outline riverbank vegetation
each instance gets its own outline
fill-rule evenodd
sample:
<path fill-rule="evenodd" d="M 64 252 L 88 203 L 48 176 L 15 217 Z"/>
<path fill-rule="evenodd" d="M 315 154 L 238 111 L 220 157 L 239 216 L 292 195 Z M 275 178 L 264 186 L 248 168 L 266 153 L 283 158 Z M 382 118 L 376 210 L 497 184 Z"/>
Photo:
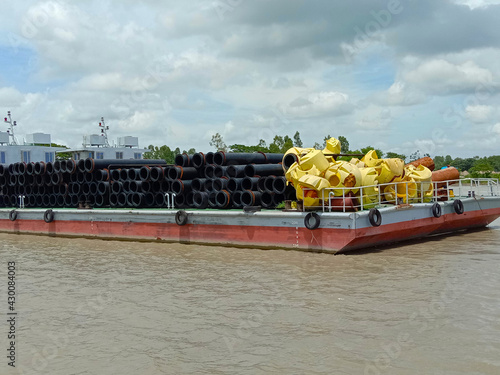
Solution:
<path fill-rule="evenodd" d="M 293 147 L 305 147 L 298 131 L 291 137 L 288 135 L 277 135 L 273 138 L 272 142 L 268 144 L 265 140 L 261 139 L 258 144 L 254 145 L 233 144 L 227 145 L 219 133 L 214 134 L 209 143 L 214 151 L 220 150 L 227 152 L 254 152 L 277 153 L 284 153 L 289 149 Z M 443 156 L 433 156 L 436 168 L 437 169 L 448 166 L 452 166 L 456 168 L 461 172 L 467 171 L 472 177 L 494 177 L 496 173 L 500 173 L 500 155 L 484 157 L 476 156 L 472 158 L 453 158 L 449 155 Z M 342 136 L 337 136 L 341 144 L 341 153 L 346 154 L 365 154 L 370 150 L 375 149 L 379 158 L 399 158 L 408 163 L 430 154 L 423 154 L 418 150 L 408 155 L 391 152 L 384 152 L 369 145 L 361 148 L 352 150 L 346 137 Z M 175 155 L 182 153 L 193 154 L 197 152 L 194 148 L 187 150 L 182 150 L 178 147 L 172 150 L 169 146 L 165 145 L 159 147 L 150 145 L 147 152 L 142 156 L 146 159 L 162 159 L 170 164 L 174 163 Z M 326 145 L 326 140 L 332 137 L 328 135 L 324 138 L 322 143 L 317 142 L 312 146 L 317 149 L 323 149 Z M 349 156 L 344 156 L 339 158 L 347 161 L 352 158 Z"/>

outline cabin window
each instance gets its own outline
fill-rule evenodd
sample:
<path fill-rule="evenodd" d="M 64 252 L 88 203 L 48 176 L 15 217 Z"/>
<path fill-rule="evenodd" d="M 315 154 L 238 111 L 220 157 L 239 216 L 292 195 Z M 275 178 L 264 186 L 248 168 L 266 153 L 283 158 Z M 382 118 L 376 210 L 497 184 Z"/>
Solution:
<path fill-rule="evenodd" d="M 104 159 L 103 154 L 103 152 L 97 152 L 96 155 L 96 159 Z"/>
<path fill-rule="evenodd" d="M 22 151 L 22 162 L 29 163 L 31 162 L 31 158 L 30 151 Z"/>
<path fill-rule="evenodd" d="M 134 153 L 134 159 L 140 159 L 142 158 L 142 154 L 140 153 Z"/>
<path fill-rule="evenodd" d="M 116 159 L 123 159 L 123 152 L 116 152 Z"/>
<path fill-rule="evenodd" d="M 46 164 L 48 162 L 53 162 L 54 160 L 54 154 L 50 152 L 46 152 L 45 155 L 45 160 Z"/>
<path fill-rule="evenodd" d="M 6 162 L 5 152 L 0 152 L 0 162 L 1 164 L 5 164 Z"/>

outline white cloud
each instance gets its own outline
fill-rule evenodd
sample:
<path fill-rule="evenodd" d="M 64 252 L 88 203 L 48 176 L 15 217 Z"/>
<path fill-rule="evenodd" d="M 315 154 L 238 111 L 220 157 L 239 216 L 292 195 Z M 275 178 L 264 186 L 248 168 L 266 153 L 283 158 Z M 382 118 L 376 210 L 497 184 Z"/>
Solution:
<path fill-rule="evenodd" d="M 12 87 L 4 87 L 0 88 L 0 102 L 3 106 L 7 106 L 10 107 L 20 105 L 18 104 L 24 100 L 24 95 L 23 95 L 16 89 Z"/>
<path fill-rule="evenodd" d="M 494 112 L 494 108 L 492 106 L 482 105 L 477 105 L 473 106 L 471 105 L 466 107 L 466 117 L 472 122 L 478 124 L 486 123 L 490 121 L 492 116 Z"/>
<path fill-rule="evenodd" d="M 390 124 L 392 117 L 391 110 L 380 106 L 370 105 L 364 109 L 360 110 L 358 114 L 356 115 L 357 119 L 355 122 L 356 128 L 364 130 L 378 130 L 387 129 Z M 367 144 L 373 141 L 371 140 L 367 140 Z"/>
<path fill-rule="evenodd" d="M 311 94 L 306 98 L 297 98 L 288 105 L 286 109 L 286 114 L 294 117 L 307 118 L 329 115 L 340 115 L 348 113 L 352 111 L 353 107 L 349 100 L 349 96 L 347 94 L 339 92 L 321 92 L 317 93 Z"/>
<path fill-rule="evenodd" d="M 402 81 L 398 80 L 391 85 L 389 89 L 383 92 L 377 93 L 374 97 L 375 101 L 380 105 L 397 106 L 410 106 L 422 103 L 426 100 L 426 95 L 422 91 L 415 88 Z"/>
<path fill-rule="evenodd" d="M 496 5 L 500 4 L 500 0 L 454 0 L 457 4 L 461 4 L 469 6 L 472 9 L 483 7 L 486 7 L 490 5 Z"/>
<path fill-rule="evenodd" d="M 99 117 L 104 116 L 111 127 L 110 136 L 138 135 L 141 143 L 207 150 L 211 134 L 218 131 L 226 137 L 226 143 L 256 144 L 261 137 L 270 142 L 275 135 L 291 135 L 298 129 L 306 142 L 321 141 L 321 133 L 354 136 L 361 146 L 383 142 L 392 149 L 411 139 L 411 147 L 432 147 L 425 138 L 436 124 L 443 122 L 443 111 L 458 104 L 461 123 L 451 136 L 453 143 L 436 143 L 443 153 L 461 152 L 456 146 L 471 123 L 486 124 L 492 129 L 499 88 L 500 38 L 495 31 L 500 8 L 485 0 L 463 0 L 469 7 L 428 0 L 405 3 L 404 10 L 365 43 L 352 61 L 346 61 L 341 46 L 356 46 L 357 30 L 374 21 L 374 14 L 387 8 L 387 0 L 361 0 L 354 2 L 319 0 L 315 6 L 305 5 L 302 0 L 287 0 L 242 2 L 220 19 L 211 4 L 204 1 L 172 2 L 117 0 L 98 2 L 49 0 L 5 3 L 5 17 L 0 26 L 0 45 L 7 61 L 0 71 L 0 111 L 12 110 L 20 125 L 20 132 L 49 131 L 57 142 L 73 146 L 81 142 L 81 135 L 95 132 Z M 478 96 L 475 91 L 478 85 L 486 85 L 487 95 Z M 13 34 L 23 39 L 20 44 L 8 42 Z M 393 133 L 391 127 L 393 119 L 401 125 Z M 314 126 L 316 135 L 303 131 Z M 420 139 L 418 146 L 412 139 Z"/>
<path fill-rule="evenodd" d="M 435 59 L 433 60 L 425 61 L 415 69 L 405 74 L 405 79 L 412 84 L 431 93 L 439 95 L 443 95 L 456 93 L 473 92 L 480 87 L 487 85 L 494 87 L 500 86 L 495 81 L 492 72 L 478 66 L 472 60 L 461 64 L 454 64 L 442 59 Z"/>

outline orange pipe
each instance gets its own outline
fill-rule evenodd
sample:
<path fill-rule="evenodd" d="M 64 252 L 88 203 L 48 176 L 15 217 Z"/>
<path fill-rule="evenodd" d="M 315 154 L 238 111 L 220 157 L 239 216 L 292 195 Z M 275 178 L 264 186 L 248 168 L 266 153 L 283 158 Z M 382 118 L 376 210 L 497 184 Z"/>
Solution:
<path fill-rule="evenodd" d="M 458 180 L 460 177 L 459 171 L 456 168 L 452 167 L 448 167 L 448 168 L 435 171 L 432 172 L 432 181 L 434 182 L 438 182 L 450 180 Z M 438 184 L 438 187 L 446 186 L 444 184 Z"/>
<path fill-rule="evenodd" d="M 434 171 L 435 167 L 435 164 L 432 158 L 428 157 L 424 157 L 416 160 L 407 164 L 407 166 L 409 165 L 413 165 L 416 169 L 419 165 L 423 165 L 432 171 Z"/>

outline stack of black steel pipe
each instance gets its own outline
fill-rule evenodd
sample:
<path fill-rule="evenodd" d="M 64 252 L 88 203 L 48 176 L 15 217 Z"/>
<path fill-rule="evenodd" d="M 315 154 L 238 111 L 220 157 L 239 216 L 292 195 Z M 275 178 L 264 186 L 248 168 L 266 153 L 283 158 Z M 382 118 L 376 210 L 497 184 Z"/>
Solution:
<path fill-rule="evenodd" d="M 63 207 L 71 208 L 82 207 L 148 207 L 164 206 L 164 196 L 156 201 L 156 197 L 151 191 L 162 192 L 163 186 L 158 187 L 154 182 L 163 179 L 163 170 L 166 163 L 162 160 L 121 160 L 111 159 L 103 160 L 83 159 L 78 161 L 70 160 L 57 160 L 53 163 L 49 162 L 25 163 L 16 163 L 8 165 L 0 165 L 0 207 L 50 207 L 54 208 Z M 127 177 L 123 184 L 127 186 L 126 194 L 115 204 L 112 186 L 114 181 L 111 177 L 117 170 L 126 172 Z M 148 176 L 141 175 L 142 169 L 146 169 Z M 151 170 L 154 177 L 151 179 Z"/>
<path fill-rule="evenodd" d="M 0 207 L 66 207 L 70 208 L 83 207 L 109 207 L 118 208 L 167 207 L 218 208 L 225 209 L 261 205 L 266 208 L 273 208 L 285 199 L 285 194 L 290 193 L 291 187 L 287 184 L 281 164 L 283 154 L 210 152 L 191 155 L 182 154 L 175 157 L 175 165 L 168 165 L 162 160 L 126 160 L 106 159 L 58 160 L 54 162 L 18 163 L 7 165 L 0 165 Z"/>
<path fill-rule="evenodd" d="M 190 177 L 197 175 L 188 185 L 192 198 L 186 198 L 185 203 L 194 208 L 218 208 L 222 209 L 261 205 L 266 208 L 274 208 L 285 199 L 285 194 L 292 196 L 295 192 L 290 191 L 294 187 L 288 186 L 281 163 L 284 154 L 258 153 L 229 153 L 221 152 L 204 154 L 200 152 L 193 155 L 181 154 L 176 156 L 175 165 L 191 171 Z M 183 181 L 185 185 L 187 181 Z"/>

